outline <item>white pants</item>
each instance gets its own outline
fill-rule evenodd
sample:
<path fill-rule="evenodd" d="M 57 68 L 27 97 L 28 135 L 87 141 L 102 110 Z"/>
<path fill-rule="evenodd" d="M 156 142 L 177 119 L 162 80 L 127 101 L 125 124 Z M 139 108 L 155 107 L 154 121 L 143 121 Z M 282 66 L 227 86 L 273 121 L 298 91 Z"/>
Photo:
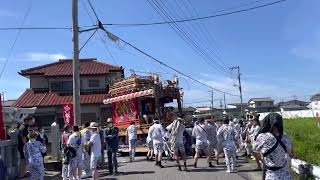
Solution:
<path fill-rule="evenodd" d="M 136 142 L 138 141 L 135 139 L 131 140 L 129 142 L 129 154 L 130 158 L 134 158 L 135 156 Z"/>

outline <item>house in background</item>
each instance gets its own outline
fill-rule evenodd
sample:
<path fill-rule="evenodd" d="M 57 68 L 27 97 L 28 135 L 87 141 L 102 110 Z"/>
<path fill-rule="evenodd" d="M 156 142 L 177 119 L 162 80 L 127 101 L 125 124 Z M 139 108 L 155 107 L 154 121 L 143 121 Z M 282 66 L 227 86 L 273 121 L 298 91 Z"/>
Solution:
<path fill-rule="evenodd" d="M 17 100 L 6 100 L 2 102 L 2 107 L 12 107 L 16 101 Z"/>
<path fill-rule="evenodd" d="M 307 102 L 298 100 L 292 100 L 284 102 L 279 102 L 276 106 L 281 110 L 287 111 L 300 110 L 304 110 L 309 109 L 308 106 L 310 103 L 311 102 Z"/>
<path fill-rule="evenodd" d="M 275 110 L 277 108 L 274 105 L 274 100 L 269 97 L 264 97 L 266 98 L 251 98 L 248 102 L 248 109 L 249 111 L 264 112 L 271 112 Z"/>
<path fill-rule="evenodd" d="M 38 124 L 44 126 L 49 126 L 54 122 L 58 122 L 61 128 L 63 124 L 63 105 L 66 104 L 73 103 L 73 99 L 72 95 L 73 91 L 73 84 L 72 80 L 73 68 L 71 59 L 64 59 L 56 62 L 28 69 L 22 70 L 19 74 L 29 79 L 30 81 L 30 88 L 25 91 L 17 100 L 13 105 L 14 107 L 23 108 L 38 107 L 34 115 Z M 80 59 L 80 85 L 81 121 L 94 121 L 101 122 L 108 117 L 111 117 L 112 110 L 110 105 L 104 105 L 103 100 L 108 98 L 109 86 L 110 83 L 113 78 L 124 76 L 124 69 L 121 67 L 101 62 L 96 59 Z"/>
<path fill-rule="evenodd" d="M 227 105 L 227 109 L 236 109 L 240 110 L 242 105 L 243 109 L 245 109 L 249 106 L 248 105 L 247 103 L 241 103 L 243 104 L 239 103 L 232 103 Z"/>
<path fill-rule="evenodd" d="M 309 106 L 311 109 L 320 109 L 320 94 L 316 94 L 312 96 L 310 100 L 311 102 Z"/>

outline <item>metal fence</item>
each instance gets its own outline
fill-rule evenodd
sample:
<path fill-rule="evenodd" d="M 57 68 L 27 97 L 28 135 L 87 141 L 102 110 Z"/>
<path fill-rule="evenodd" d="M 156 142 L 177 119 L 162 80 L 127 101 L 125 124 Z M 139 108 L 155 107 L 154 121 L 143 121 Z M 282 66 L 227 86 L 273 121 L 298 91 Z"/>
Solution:
<path fill-rule="evenodd" d="M 301 160 L 297 159 L 292 159 L 291 162 L 291 167 L 295 173 L 299 174 L 301 180 L 302 179 L 307 179 L 308 176 L 312 176 L 315 180 L 320 180 L 320 167 L 318 166 L 313 165 Z"/>

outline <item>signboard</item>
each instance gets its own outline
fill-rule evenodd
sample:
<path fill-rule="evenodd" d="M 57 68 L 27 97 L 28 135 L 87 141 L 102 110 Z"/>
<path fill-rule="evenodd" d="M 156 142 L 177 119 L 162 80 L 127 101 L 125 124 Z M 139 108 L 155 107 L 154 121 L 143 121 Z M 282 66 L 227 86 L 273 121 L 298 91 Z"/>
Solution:
<path fill-rule="evenodd" d="M 74 126 L 73 108 L 73 104 L 64 104 L 63 107 L 63 112 L 64 122 L 65 124 L 69 124 L 71 128 L 72 127 Z"/>
<path fill-rule="evenodd" d="M 2 102 L 1 93 L 0 95 L 0 140 L 5 140 L 5 135 L 4 122 L 3 113 Z"/>

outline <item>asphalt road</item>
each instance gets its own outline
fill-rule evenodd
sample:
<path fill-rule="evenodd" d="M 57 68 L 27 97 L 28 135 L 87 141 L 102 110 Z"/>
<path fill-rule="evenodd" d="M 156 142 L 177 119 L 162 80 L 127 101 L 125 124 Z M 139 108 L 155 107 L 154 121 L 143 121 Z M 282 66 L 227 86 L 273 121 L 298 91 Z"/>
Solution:
<path fill-rule="evenodd" d="M 200 159 L 198 163 L 198 168 L 192 168 L 193 160 L 188 158 L 187 165 L 188 163 L 189 172 L 183 172 L 177 171 L 176 163 L 174 161 L 170 161 L 164 160 L 162 164 L 166 167 L 164 168 L 159 168 L 154 165 L 155 162 L 149 162 L 145 161 L 144 157 L 137 157 L 135 162 L 128 162 L 128 157 L 119 157 L 118 159 L 119 165 L 119 169 L 118 167 L 119 174 L 116 176 L 109 175 L 108 171 L 105 169 L 100 170 L 100 179 L 123 180 L 210 180 L 238 180 L 249 179 L 256 180 L 261 179 L 261 172 L 257 172 L 253 171 L 255 168 L 254 164 L 250 163 L 245 159 L 240 159 L 238 162 L 238 173 L 231 173 L 233 174 L 226 173 L 226 168 L 223 162 L 223 159 L 220 159 L 221 164 L 213 168 L 207 167 L 206 159 Z M 59 172 L 47 172 L 46 179 L 61 179 L 61 176 Z"/>

